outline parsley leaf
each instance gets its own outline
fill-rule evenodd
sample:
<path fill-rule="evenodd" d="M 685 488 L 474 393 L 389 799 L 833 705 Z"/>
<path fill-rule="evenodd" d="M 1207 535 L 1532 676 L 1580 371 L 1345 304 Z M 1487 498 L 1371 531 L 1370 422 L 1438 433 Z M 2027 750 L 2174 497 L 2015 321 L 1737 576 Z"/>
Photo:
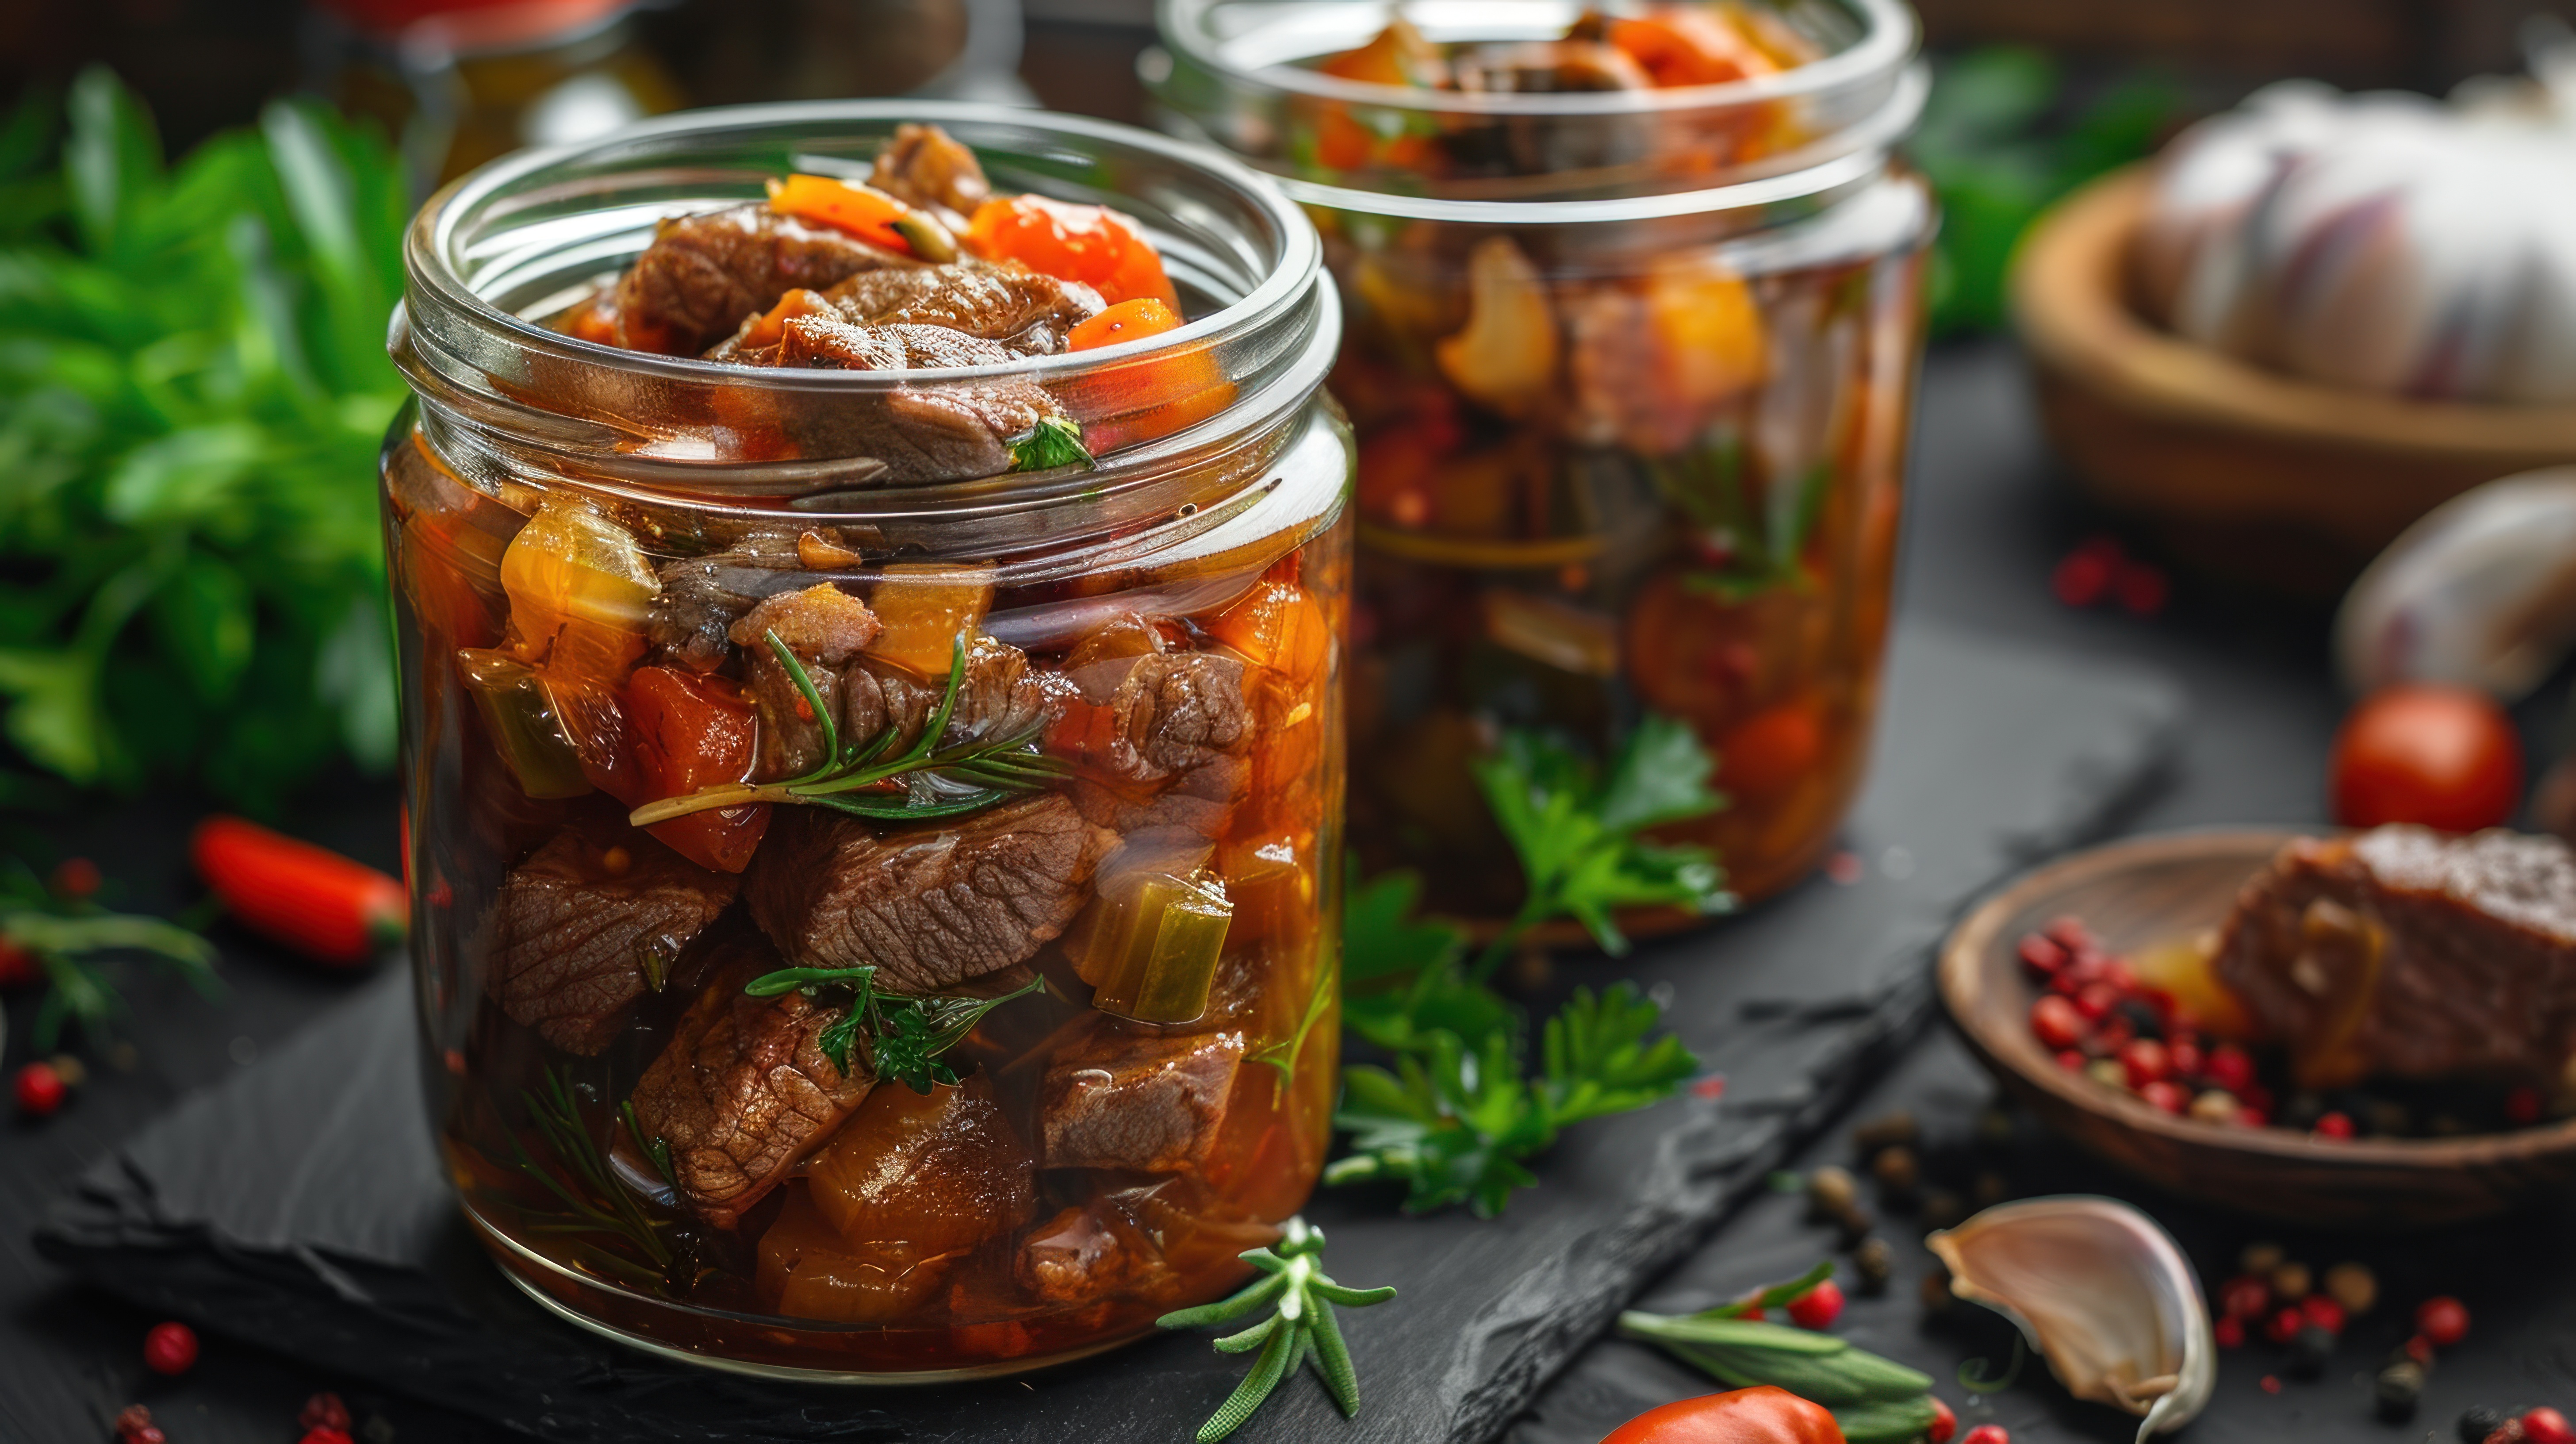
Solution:
<path fill-rule="evenodd" d="M 1697 1071 L 1697 1060 L 1670 1034 L 1647 1041 L 1663 1014 L 1662 1004 L 1639 994 L 1632 984 L 1621 982 L 1599 996 L 1580 988 L 1545 1026 L 1541 1093 L 1553 1123 L 1560 1127 L 1583 1120 L 1642 1108 L 1667 1096 Z"/>
<path fill-rule="evenodd" d="M 1495 1032 L 1520 1032 L 1520 1012 L 1492 990 L 1467 979 L 1460 966 L 1468 940 L 1463 930 L 1442 921 L 1413 919 L 1423 884 L 1417 875 L 1395 871 L 1363 884 L 1354 878 L 1347 895 L 1344 917 L 1344 1020 L 1346 1028 L 1369 1042 L 1396 1053 L 1420 1047 L 1431 1029 L 1444 1029 L 1464 1039 L 1478 1039 Z"/>
<path fill-rule="evenodd" d="M 992 1009 L 1022 996 L 1046 991 L 1041 977 L 1009 993 L 990 998 L 938 995 L 915 997 L 878 991 L 873 964 L 847 967 L 791 967 L 761 975 L 744 985 L 747 996 L 770 997 L 793 991 L 814 997 L 824 988 L 846 989 L 852 997 L 846 1013 L 817 1032 L 816 1045 L 845 1076 L 852 1071 L 852 1046 L 864 1032 L 870 1044 L 863 1061 L 878 1082 L 899 1082 L 924 1095 L 940 1084 L 956 1084 L 960 1075 L 940 1057 L 963 1041 Z"/>

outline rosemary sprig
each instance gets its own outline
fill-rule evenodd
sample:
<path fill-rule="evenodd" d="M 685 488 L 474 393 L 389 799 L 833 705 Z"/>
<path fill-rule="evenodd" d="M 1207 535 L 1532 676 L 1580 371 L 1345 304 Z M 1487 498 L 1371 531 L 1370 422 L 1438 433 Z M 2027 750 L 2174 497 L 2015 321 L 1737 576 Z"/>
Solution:
<path fill-rule="evenodd" d="M 1276 1303 L 1276 1311 L 1254 1327 L 1213 1341 L 1218 1351 L 1237 1354 L 1259 1348 L 1252 1370 L 1195 1435 L 1197 1444 L 1215 1444 L 1234 1432 L 1256 1412 L 1282 1380 L 1302 1363 L 1311 1363 L 1345 1417 L 1355 1417 L 1361 1404 L 1355 1370 L 1332 1311 L 1334 1305 L 1364 1308 L 1396 1297 L 1395 1288 L 1354 1289 L 1338 1284 L 1320 1269 L 1325 1236 L 1298 1217 L 1290 1218 L 1277 1245 L 1246 1251 L 1239 1256 L 1265 1276 L 1223 1301 L 1163 1315 L 1156 1323 L 1164 1329 L 1194 1328 L 1240 1320 L 1266 1304 Z"/>
<path fill-rule="evenodd" d="M 161 918 L 108 912 L 86 897 L 57 893 L 21 860 L 12 858 L 0 880 L 0 948 L 13 949 L 35 960 L 49 987 L 36 1009 L 30 1042 L 39 1054 L 53 1051 L 66 1023 L 77 1022 L 91 1042 L 127 1009 L 121 995 L 94 959 L 104 954 L 135 953 L 166 963 L 205 997 L 219 997 L 223 989 L 215 974 L 216 949 L 196 932 Z"/>
<path fill-rule="evenodd" d="M 509 1138 L 521 1170 L 561 1200 L 571 1213 L 557 1225 L 560 1231 L 607 1233 L 626 1240 L 666 1274 L 675 1256 L 662 1234 L 671 1221 L 652 1217 L 634 1192 L 619 1181 L 609 1160 L 607 1146 L 589 1130 L 564 1071 L 550 1068 L 543 1072 L 538 1090 L 520 1090 L 529 1117 L 556 1163 L 576 1183 L 594 1196 L 585 1199 L 554 1172 L 538 1164 L 513 1132 Z M 634 1122 L 630 1106 L 625 1115 L 640 1144 L 647 1147 L 657 1166 L 670 1176 L 668 1145 L 653 1149 Z"/>
<path fill-rule="evenodd" d="M 958 701 L 965 678 L 966 646 L 963 633 L 952 644 L 952 663 L 941 700 L 915 741 L 898 755 L 885 756 L 899 739 L 899 727 L 892 722 L 867 742 L 845 741 L 805 666 L 772 629 L 765 642 L 815 715 L 823 734 L 824 760 L 806 775 L 784 782 L 723 784 L 644 804 L 630 812 L 630 824 L 641 827 L 702 811 L 761 803 L 816 804 L 873 820 L 908 821 L 955 817 L 983 810 L 1016 793 L 1039 790 L 1067 774 L 1066 764 L 1038 750 L 1043 721 L 1004 737 L 943 746 L 941 740 Z"/>
<path fill-rule="evenodd" d="M 1638 1311 L 1622 1313 L 1618 1326 L 1621 1335 L 1653 1344 L 1732 1389 L 1772 1384 L 1833 1411 L 1845 1437 L 1855 1444 L 1898 1444 L 1918 1438 L 1934 1419 L 1929 1376 L 1853 1346 L 1848 1340 L 1828 1334 L 1761 1321 L 1753 1315 L 1788 1304 L 1830 1277 L 1834 1266 L 1829 1259 L 1795 1280 L 1768 1287 L 1743 1300 L 1688 1315 L 1668 1316 Z"/>
<path fill-rule="evenodd" d="M 910 996 L 883 992 L 874 985 L 875 965 L 834 968 L 794 967 L 767 973 L 746 983 L 745 994 L 764 998 L 799 991 L 812 998 L 825 988 L 847 989 L 853 996 L 847 1015 L 822 1029 L 816 1043 L 846 1077 L 851 1071 L 850 1049 L 861 1029 L 870 1037 L 870 1064 L 878 1082 L 899 1082 L 924 1095 L 936 1084 L 956 1084 L 960 1076 L 940 1057 L 965 1039 L 986 1014 L 1003 1003 L 1046 990 L 1043 978 L 1035 978 L 1019 989 L 990 999 L 945 995 Z"/>

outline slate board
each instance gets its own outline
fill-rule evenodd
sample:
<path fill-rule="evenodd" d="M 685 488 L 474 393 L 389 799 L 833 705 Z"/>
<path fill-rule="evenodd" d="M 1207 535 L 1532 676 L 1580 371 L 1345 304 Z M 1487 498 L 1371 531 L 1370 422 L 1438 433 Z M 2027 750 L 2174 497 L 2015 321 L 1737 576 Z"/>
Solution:
<path fill-rule="evenodd" d="M 1399 1285 L 1398 1303 L 1345 1316 L 1368 1405 L 1346 1426 L 1311 1382 L 1296 1381 L 1238 1439 L 1480 1442 L 1497 1436 L 1634 1293 L 1684 1254 L 1910 1038 L 1929 1008 L 1920 960 L 1958 908 L 2006 872 L 2104 829 L 2160 772 L 2182 717 L 2179 692 L 2153 672 L 1983 641 L 1920 623 L 1899 628 L 1873 779 L 1845 832 L 1867 875 L 1848 887 L 1817 879 L 1735 920 L 1640 950 L 1622 966 L 1596 959 L 1559 968 L 1560 984 L 1627 976 L 1668 991 L 1677 1032 L 1728 1084 L 1721 1100 L 1691 1096 L 1573 1131 L 1501 1221 L 1401 1217 L 1379 1190 L 1330 1191 L 1307 1210 L 1332 1235 L 1331 1266 L 1347 1283 Z M 1054 1444 L 1182 1438 L 1228 1393 L 1242 1366 L 1192 1336 L 1152 1339 L 1112 1357 L 1002 1384 L 866 1391 L 774 1386 L 663 1364 L 552 1321 L 501 1281 L 449 1208 L 420 1105 L 406 982 L 391 975 L 252 1068 L 184 1104 L 88 1173 L 52 1212 L 35 1242 L 50 1259 L 135 1302 L 543 1439 L 1001 1441 Z"/>
<path fill-rule="evenodd" d="M 1902 1107 L 1923 1124 L 1927 1178 L 1964 1193 L 1979 1172 L 1995 1172 L 2017 1197 L 2048 1193 L 2105 1193 L 2136 1203 L 2174 1234 L 2212 1294 L 2248 1242 L 2274 1240 L 2317 1271 L 2351 1258 L 2374 1269 L 2382 1303 L 2350 1324 L 2325 1376 L 2313 1381 L 2280 1378 L 2282 1349 L 2259 1341 L 2220 1354 L 2217 1389 L 2208 1411 L 2181 1436 L 2192 1444 L 2280 1444 L 2286 1440 L 2450 1444 L 2457 1415 L 2469 1405 L 2576 1407 L 2576 1200 L 2511 1218 L 2397 1235 L 2333 1237 L 2176 1200 L 2091 1160 L 2022 1116 L 2002 1142 L 1980 1140 L 1976 1122 L 1995 1097 L 1992 1083 L 1944 1026 L 1916 1048 L 1851 1110 L 1850 1119 L 1865 1122 Z M 1972 1308 L 1929 1316 L 1919 1301 L 1920 1280 L 1932 1267 L 1919 1214 L 1882 1212 L 1879 1229 L 1899 1258 L 1893 1284 L 1881 1298 L 1853 1297 L 1835 1330 L 1860 1346 L 1926 1371 L 1967 1428 L 1989 1421 L 2006 1427 L 2014 1444 L 2129 1444 L 2136 1420 L 2067 1394 L 2034 1359 L 2012 1389 L 1981 1400 L 1953 1383 L 1963 1362 L 1983 1359 L 1990 1377 L 2011 1360 L 2010 1333 L 1996 1316 Z M 1764 1190 L 1684 1262 L 1647 1289 L 1634 1307 L 1668 1313 L 1693 1311 L 1802 1272 L 1836 1247 L 1834 1231 L 1807 1220 L 1802 1198 Z M 1609 1338 L 1590 1345 L 1544 1390 L 1506 1437 L 1505 1444 L 1591 1444 L 1636 1413 L 1719 1386 L 1645 1345 Z M 2438 1292 L 2461 1296 L 2474 1319 L 2470 1340 L 2440 1357 L 2413 1422 L 2381 1423 L 2373 1413 L 2369 1373 L 2408 1335 L 2413 1304 Z M 1858 1162 L 1844 1129 L 1806 1148 L 1797 1168 Z"/>

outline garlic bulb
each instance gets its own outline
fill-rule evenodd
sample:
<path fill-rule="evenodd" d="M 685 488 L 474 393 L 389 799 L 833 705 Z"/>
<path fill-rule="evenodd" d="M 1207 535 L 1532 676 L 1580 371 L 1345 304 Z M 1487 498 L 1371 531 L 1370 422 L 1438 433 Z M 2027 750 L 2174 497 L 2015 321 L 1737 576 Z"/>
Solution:
<path fill-rule="evenodd" d="M 2335 654 L 2344 682 L 2358 695 L 2405 681 L 2478 687 L 2508 702 L 2530 694 L 2576 646 L 2576 466 L 2528 472 L 2482 484 L 2443 504 L 2416 522 L 2371 564 L 2346 595 L 2335 623 Z"/>
<path fill-rule="evenodd" d="M 1986 1209 L 1956 1228 L 1930 1235 L 1925 1243 L 1951 1271 L 1950 1288 L 1956 1297 L 1994 1308 L 2012 1320 L 2070 1393 L 2141 1416 L 2137 1441 L 2181 1428 L 2206 1406 L 2214 1387 L 2216 1366 L 2213 1328 L 2192 1267 L 2170 1237 L 2141 1211 L 2107 1197 L 2062 1196 L 2027 1199 Z"/>
<path fill-rule="evenodd" d="M 2425 397 L 2533 404 L 2576 402 L 2576 44 L 2561 33 L 2534 58 L 2538 81 L 2465 85 L 2449 105 L 2402 93 L 2344 95 L 2310 81 L 2271 86 L 2236 111 L 2195 125 L 2168 148 L 2131 260 L 2147 306 L 2185 337 L 2267 365 L 2347 388 Z"/>

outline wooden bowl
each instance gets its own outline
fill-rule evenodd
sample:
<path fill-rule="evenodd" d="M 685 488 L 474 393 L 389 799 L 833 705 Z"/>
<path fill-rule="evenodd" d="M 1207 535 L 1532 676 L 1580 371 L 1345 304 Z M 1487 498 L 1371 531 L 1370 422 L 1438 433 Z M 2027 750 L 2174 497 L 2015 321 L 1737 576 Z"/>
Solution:
<path fill-rule="evenodd" d="M 2150 171 L 2142 164 L 2111 174 L 2075 192 L 2034 222 L 2015 261 L 2009 292 L 2015 323 L 2030 357 L 2042 418 L 2053 444 L 2097 501 L 2146 522 L 2178 557 L 2284 590 L 2322 596 L 2337 592 L 2407 525 L 2444 500 L 2487 479 L 2576 459 L 2576 408 L 2499 406 L 2426 401 L 2340 389 L 2265 370 L 2179 338 L 2142 318 L 2129 303 L 2128 246 L 2148 203 Z"/>
<path fill-rule="evenodd" d="M 1974 1053 L 2014 1096 L 2050 1126 L 2096 1155 L 2169 1191 L 2214 1205 L 2320 1226 L 2391 1228 L 2454 1222 L 2496 1214 L 2576 1188 L 2576 1120 L 2500 1134 L 2438 1139 L 2320 1140 L 2293 1130 L 2209 1124 L 2162 1112 L 2133 1095 L 2060 1068 L 2029 1028 L 2028 1015 L 2037 991 L 2016 954 L 2019 939 L 2062 914 L 2080 918 L 2116 953 L 2130 953 L 2216 925 L 2228 914 L 2238 889 L 2293 833 L 2271 830 L 2190 832 L 2125 840 L 2076 854 L 2038 869 L 1978 905 L 1950 934 L 1940 956 L 1937 985 L 1950 1016 Z"/>

